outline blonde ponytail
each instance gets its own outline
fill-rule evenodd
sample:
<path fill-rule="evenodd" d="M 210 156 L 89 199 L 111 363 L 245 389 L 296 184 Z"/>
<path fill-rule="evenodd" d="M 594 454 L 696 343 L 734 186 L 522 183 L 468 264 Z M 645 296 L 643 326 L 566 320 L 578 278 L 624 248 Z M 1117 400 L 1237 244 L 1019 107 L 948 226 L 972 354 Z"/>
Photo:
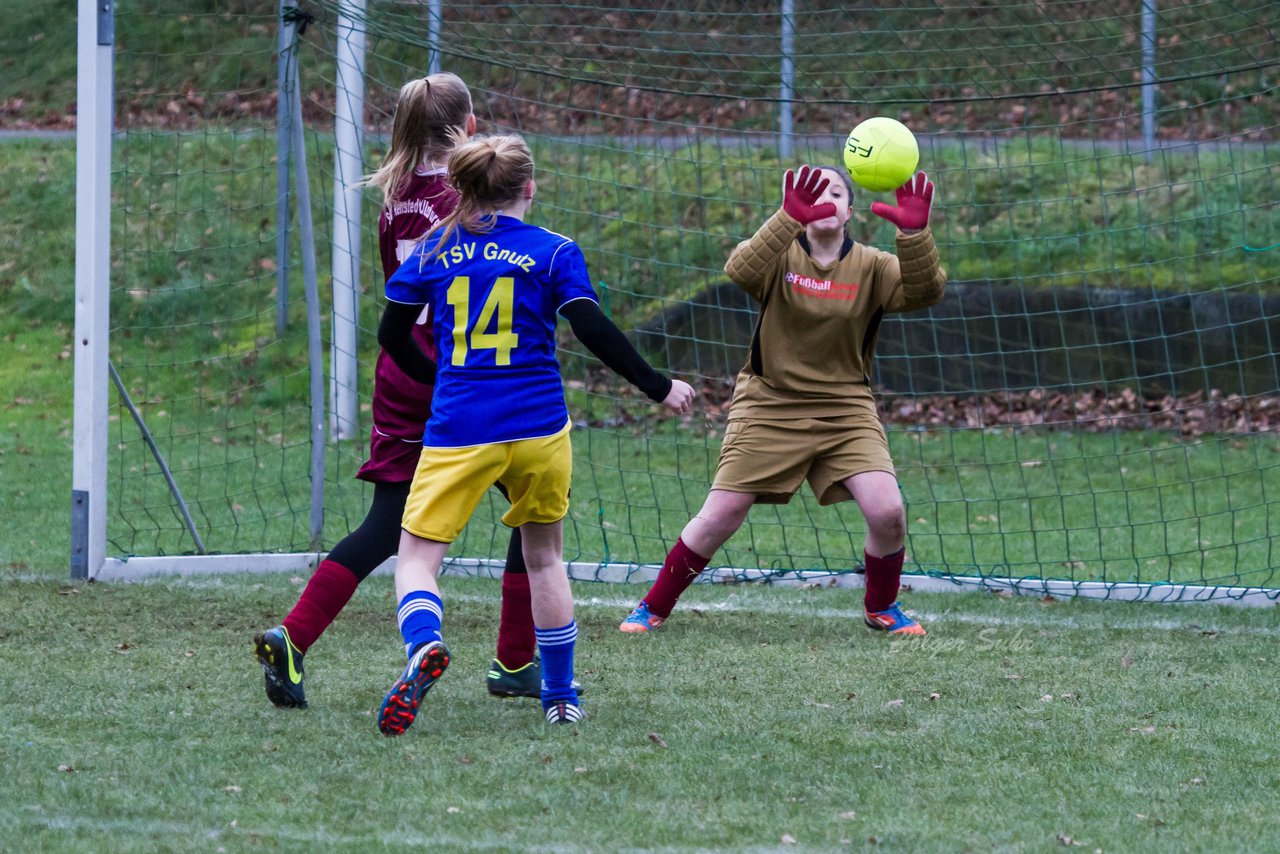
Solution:
<path fill-rule="evenodd" d="M 398 200 L 413 172 L 422 164 L 443 161 L 454 144 L 453 133 L 460 132 L 465 139 L 467 122 L 472 113 L 472 99 L 466 84 L 455 74 L 444 72 L 410 81 L 401 87 L 394 118 L 390 146 L 381 167 L 362 182 L 382 189 L 385 207 L 390 207 Z"/>

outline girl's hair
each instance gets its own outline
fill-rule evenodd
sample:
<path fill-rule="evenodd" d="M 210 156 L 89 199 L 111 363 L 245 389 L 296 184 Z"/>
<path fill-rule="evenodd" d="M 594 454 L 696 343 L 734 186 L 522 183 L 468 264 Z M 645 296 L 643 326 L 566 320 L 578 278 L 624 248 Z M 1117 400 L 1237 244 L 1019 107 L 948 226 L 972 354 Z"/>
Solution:
<path fill-rule="evenodd" d="M 467 85 L 456 75 L 446 71 L 410 81 L 401 87 L 394 116 L 390 147 L 380 168 L 366 179 L 364 183 L 380 188 L 384 196 L 384 205 L 389 207 L 397 201 L 413 171 L 421 164 L 443 161 L 453 146 L 452 135 L 455 130 L 464 134 L 467 120 L 472 113 L 472 100 Z"/>
<path fill-rule="evenodd" d="M 458 228 L 474 233 L 487 233 L 495 224 L 493 213 L 521 197 L 525 187 L 534 178 L 534 163 L 531 151 L 522 137 L 513 135 L 467 138 L 464 133 L 454 132 L 455 147 L 448 160 L 449 179 L 460 195 L 456 208 L 429 232 L 436 241 L 427 257 L 439 253 Z"/>

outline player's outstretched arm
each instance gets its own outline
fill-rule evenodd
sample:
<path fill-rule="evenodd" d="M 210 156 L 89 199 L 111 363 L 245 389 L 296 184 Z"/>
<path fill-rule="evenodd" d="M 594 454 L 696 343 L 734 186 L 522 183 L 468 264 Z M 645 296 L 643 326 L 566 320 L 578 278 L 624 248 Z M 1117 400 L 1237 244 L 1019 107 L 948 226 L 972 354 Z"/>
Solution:
<path fill-rule="evenodd" d="M 652 400 L 675 412 L 682 414 L 688 412 L 694 397 L 694 391 L 688 383 L 669 378 L 657 372 L 634 348 L 615 324 L 601 312 L 597 303 L 589 299 L 575 299 L 562 306 L 559 312 L 569 323 L 576 337 L 604 364 L 643 392 Z"/>
<path fill-rule="evenodd" d="M 378 342 L 401 370 L 412 379 L 425 384 L 434 384 L 436 376 L 436 364 L 425 355 L 412 334 L 413 328 L 425 305 L 388 302 L 378 328 Z"/>
<path fill-rule="evenodd" d="M 899 230 L 897 237 L 897 260 L 893 264 L 900 285 L 889 299 L 886 310 L 892 312 L 917 310 L 936 304 L 943 298 L 946 281 L 946 271 L 940 265 L 937 248 L 929 228 L 931 209 L 934 199 L 934 185 L 922 170 L 896 190 L 897 207 L 876 201 L 871 207 L 873 213 L 895 224 Z"/>
<path fill-rule="evenodd" d="M 763 290 L 772 279 L 789 246 L 807 224 L 831 216 L 836 210 L 834 203 L 818 201 L 831 181 L 818 169 L 812 169 L 806 165 L 797 172 L 787 169 L 783 182 L 781 207 L 752 236 L 736 246 L 725 263 L 725 274 L 735 283 L 758 299 L 762 299 Z"/>
<path fill-rule="evenodd" d="M 894 224 L 903 232 L 909 234 L 922 230 L 928 226 L 935 190 L 934 183 L 929 180 L 925 172 L 920 171 L 895 191 L 897 202 L 896 207 L 883 202 L 874 202 L 870 208 L 872 213 Z"/>

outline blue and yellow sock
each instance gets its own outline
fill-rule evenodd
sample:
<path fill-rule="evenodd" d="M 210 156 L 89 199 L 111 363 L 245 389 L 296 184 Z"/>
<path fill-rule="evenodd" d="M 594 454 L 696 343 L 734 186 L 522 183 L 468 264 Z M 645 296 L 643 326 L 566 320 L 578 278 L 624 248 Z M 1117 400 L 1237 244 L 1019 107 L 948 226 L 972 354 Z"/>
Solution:
<path fill-rule="evenodd" d="M 442 613 L 443 609 L 441 598 L 427 591 L 411 591 L 400 601 L 397 613 L 397 621 L 405 643 L 406 656 L 411 656 L 416 649 L 425 644 L 441 640 Z"/>
<path fill-rule="evenodd" d="M 572 621 L 565 626 L 551 629 L 534 628 L 541 659 L 542 677 L 541 701 L 544 709 L 557 701 L 566 700 L 576 705 L 578 701 L 577 694 L 572 685 L 574 670 L 574 648 L 578 632 L 576 622 Z"/>

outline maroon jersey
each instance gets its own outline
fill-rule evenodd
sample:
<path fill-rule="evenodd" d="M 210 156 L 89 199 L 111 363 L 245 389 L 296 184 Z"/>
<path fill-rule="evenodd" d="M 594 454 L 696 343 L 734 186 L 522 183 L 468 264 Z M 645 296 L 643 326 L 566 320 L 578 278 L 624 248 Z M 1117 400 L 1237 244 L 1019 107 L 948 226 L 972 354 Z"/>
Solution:
<path fill-rule="evenodd" d="M 429 417 L 433 386 L 417 382 L 403 373 L 385 351 L 380 350 L 376 364 L 372 405 L 370 457 L 355 476 L 370 482 L 402 482 L 412 480 L 422 447 L 423 427 Z M 379 218 L 379 245 L 385 280 L 391 276 L 410 253 L 417 239 L 456 208 L 458 195 L 447 183 L 445 169 L 415 172 L 402 192 L 400 201 L 383 210 Z M 436 351 L 428 305 L 419 318 L 413 334 L 426 355 L 434 360 Z"/>

